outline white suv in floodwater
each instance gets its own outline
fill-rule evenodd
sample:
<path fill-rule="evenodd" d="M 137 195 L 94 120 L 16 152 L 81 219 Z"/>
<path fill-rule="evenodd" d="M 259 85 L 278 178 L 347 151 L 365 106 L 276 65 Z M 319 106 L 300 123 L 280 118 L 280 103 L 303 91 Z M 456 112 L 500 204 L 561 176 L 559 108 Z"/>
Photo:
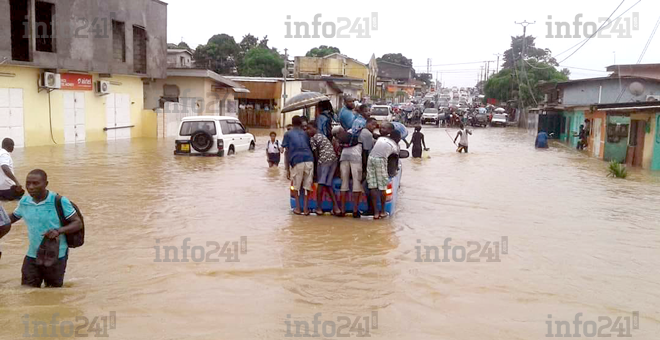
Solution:
<path fill-rule="evenodd" d="M 255 149 L 256 139 L 253 135 L 247 132 L 247 130 L 237 118 L 224 116 L 194 116 L 192 117 L 185 117 L 180 124 L 178 135 L 175 142 L 175 155 L 205 156 L 218 156 L 231 155 L 235 153 Z"/>

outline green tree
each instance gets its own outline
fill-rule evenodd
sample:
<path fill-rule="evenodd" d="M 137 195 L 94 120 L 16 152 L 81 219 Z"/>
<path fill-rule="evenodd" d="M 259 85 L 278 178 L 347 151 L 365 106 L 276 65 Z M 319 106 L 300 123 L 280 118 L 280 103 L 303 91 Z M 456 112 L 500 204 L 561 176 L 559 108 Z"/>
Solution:
<path fill-rule="evenodd" d="M 270 49 L 262 47 L 255 47 L 246 53 L 241 70 L 241 75 L 248 76 L 273 77 L 282 77 L 281 70 L 284 66 L 284 62 L 280 57 L 278 53 Z"/>
<path fill-rule="evenodd" d="M 520 100 L 525 107 L 536 106 L 536 103 L 543 100 L 543 94 L 537 85 L 541 82 L 556 83 L 569 80 L 563 72 L 559 71 L 551 64 L 544 62 L 540 62 L 534 59 L 526 61 L 518 61 L 515 68 L 508 68 L 502 70 L 487 81 L 484 88 L 486 98 L 494 98 L 500 101 L 505 102 L 511 100 Z"/>
<path fill-rule="evenodd" d="M 378 61 L 385 61 L 402 65 L 404 65 L 412 67 L 413 63 L 412 59 L 409 59 L 404 56 L 400 53 L 394 54 L 395 53 L 391 53 L 387 54 L 384 54 L 381 58 L 377 58 Z"/>
<path fill-rule="evenodd" d="M 526 59 L 534 59 L 555 66 L 559 66 L 555 58 L 553 58 L 550 50 L 548 49 L 537 48 L 535 45 L 535 37 L 531 36 L 525 36 L 525 53 Z M 514 65 L 514 56 L 516 62 L 521 60 L 523 45 L 523 36 L 512 37 L 511 47 L 505 51 L 503 56 L 504 62 L 501 68 L 508 69 Z"/>
<path fill-rule="evenodd" d="M 306 53 L 306 57 L 324 57 L 331 54 L 336 53 L 341 53 L 339 49 L 339 48 L 331 46 L 322 45 L 320 46 L 312 49 Z"/>
<path fill-rule="evenodd" d="M 232 36 L 225 34 L 218 34 L 210 38 L 207 44 L 198 46 L 194 53 L 196 64 L 204 67 L 220 74 L 237 74 L 237 59 L 240 48 Z"/>

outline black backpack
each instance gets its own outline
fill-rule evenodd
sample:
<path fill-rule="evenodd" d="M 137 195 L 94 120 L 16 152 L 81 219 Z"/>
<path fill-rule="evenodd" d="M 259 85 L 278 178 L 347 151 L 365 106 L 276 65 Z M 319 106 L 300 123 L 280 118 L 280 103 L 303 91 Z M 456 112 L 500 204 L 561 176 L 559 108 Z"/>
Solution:
<path fill-rule="evenodd" d="M 66 238 L 67 242 L 69 248 L 76 248 L 80 247 L 84 244 L 85 232 L 85 228 L 84 219 L 79 208 L 75 203 L 71 202 L 72 205 L 80 219 L 82 224 L 82 229 L 72 234 L 66 234 Z M 68 225 L 70 222 L 66 220 L 63 212 L 62 201 L 62 196 L 58 195 L 56 197 L 55 205 L 56 209 L 61 225 L 64 226 Z"/>

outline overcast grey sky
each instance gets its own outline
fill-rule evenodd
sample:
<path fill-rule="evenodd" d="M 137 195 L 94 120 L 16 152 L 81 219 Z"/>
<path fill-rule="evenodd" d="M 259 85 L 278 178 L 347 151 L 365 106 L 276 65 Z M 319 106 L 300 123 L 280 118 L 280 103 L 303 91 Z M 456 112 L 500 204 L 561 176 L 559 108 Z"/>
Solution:
<path fill-rule="evenodd" d="M 182 39 L 192 47 L 205 43 L 214 34 L 226 33 L 233 36 L 238 43 L 248 33 L 261 37 L 268 35 L 269 45 L 282 51 L 287 47 L 291 56 L 304 55 L 309 49 L 321 45 L 337 46 L 342 53 L 366 63 L 373 53 L 378 57 L 386 53 L 400 53 L 413 60 L 416 72 L 426 72 L 427 59 L 431 57 L 433 74 L 439 71 L 446 86 L 473 86 L 477 81 L 483 61 L 496 59 L 495 53 L 502 53 L 510 46 L 510 36 L 522 34 L 522 27 L 513 22 L 526 20 L 537 23 L 528 27 L 527 33 L 537 37 L 536 46 L 551 49 L 555 55 L 580 42 L 583 38 L 548 38 L 548 22 L 564 21 L 571 23 L 571 34 L 575 33 L 575 16 L 582 13 L 580 30 L 584 37 L 585 23 L 594 22 L 600 26 L 599 18 L 608 18 L 622 0 L 565 0 L 545 1 L 511 0 L 498 2 L 481 0 L 443 1 L 329 1 L 325 2 L 293 1 L 277 1 L 164 0 L 168 3 L 168 42 L 179 43 Z M 614 62 L 614 51 L 617 63 L 635 64 L 660 16 L 660 0 L 642 0 L 621 18 L 632 19 L 635 12 L 639 15 L 639 30 L 630 29 L 630 38 L 616 37 L 621 33 L 615 28 L 603 30 L 603 34 L 612 37 L 595 37 L 561 65 L 594 70 L 603 70 Z M 348 17 L 353 21 L 357 18 L 372 18 L 372 11 L 378 14 L 378 29 L 370 32 L 370 38 L 356 38 L 356 33 L 350 34 L 352 38 L 324 38 L 319 31 L 320 38 L 286 38 L 287 30 L 286 22 L 305 21 L 311 24 L 316 14 L 321 14 L 320 23 L 333 22 L 339 28 L 338 17 Z M 641 63 L 660 63 L 660 33 L 657 33 Z M 606 72 L 572 69 L 571 79 L 607 76 Z M 613 19 L 639 1 L 625 0 Z M 556 58 L 560 61 L 570 55 L 570 51 Z M 619 28 L 626 27 L 626 21 L 621 19 Z M 482 62 L 462 65 L 445 65 L 470 62 Z M 552 34 L 557 34 L 557 27 L 552 25 Z M 295 34 L 295 25 L 291 24 L 291 34 Z M 497 68 L 494 61 L 490 68 Z"/>

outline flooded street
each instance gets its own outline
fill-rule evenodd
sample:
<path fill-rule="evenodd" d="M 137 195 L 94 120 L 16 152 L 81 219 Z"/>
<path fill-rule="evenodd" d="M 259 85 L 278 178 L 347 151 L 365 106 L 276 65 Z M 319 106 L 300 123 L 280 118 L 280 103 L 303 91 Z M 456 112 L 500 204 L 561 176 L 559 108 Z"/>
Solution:
<path fill-rule="evenodd" d="M 315 313 L 321 323 L 329 321 L 326 336 L 319 325 L 320 338 L 336 338 L 330 327 L 340 329 L 357 318 L 376 339 L 542 339 L 548 335 L 547 321 L 573 321 L 576 314 L 583 313 L 581 320 L 598 322 L 600 317 L 628 317 L 639 311 L 639 328 L 631 331 L 634 339 L 658 339 L 660 324 L 660 175 L 633 169 L 628 180 L 606 178 L 607 164 L 554 143 L 548 151 L 535 151 L 533 137 L 518 129 L 476 129 L 470 139 L 470 155 L 458 154 L 444 129 L 428 126 L 423 129 L 431 159 L 405 160 L 395 217 L 383 220 L 294 216 L 289 209 L 288 184 L 283 167 L 268 170 L 264 151 L 267 131 L 257 130 L 257 152 L 222 158 L 174 157 L 172 140 L 139 139 L 123 142 L 19 149 L 13 155 L 17 177 L 23 180 L 30 169 L 41 168 L 48 172 L 50 189 L 70 198 L 82 208 L 87 228 L 86 245 L 70 251 L 64 290 L 20 288 L 21 266 L 27 245 L 26 226 L 20 222 L 0 243 L 0 339 L 18 339 L 33 333 L 32 325 L 26 335 L 27 320 L 49 322 L 57 312 L 60 321 L 116 314 L 116 328 L 107 331 L 111 339 L 279 339 L 295 336 L 295 322 L 307 322 L 313 335 Z M 490 252 L 498 250 L 499 262 L 476 256 L 481 262 L 468 263 L 457 248 L 476 243 Z M 188 250 L 189 262 L 156 262 L 165 258 L 164 246 L 181 248 L 186 241 L 193 250 Z M 425 247 L 438 247 L 441 260 L 446 242 L 454 246 L 450 262 L 423 262 Z M 243 247 L 241 237 L 248 239 L 236 261 L 227 263 L 215 244 Z M 2 203 L 11 212 L 16 203 Z"/>

